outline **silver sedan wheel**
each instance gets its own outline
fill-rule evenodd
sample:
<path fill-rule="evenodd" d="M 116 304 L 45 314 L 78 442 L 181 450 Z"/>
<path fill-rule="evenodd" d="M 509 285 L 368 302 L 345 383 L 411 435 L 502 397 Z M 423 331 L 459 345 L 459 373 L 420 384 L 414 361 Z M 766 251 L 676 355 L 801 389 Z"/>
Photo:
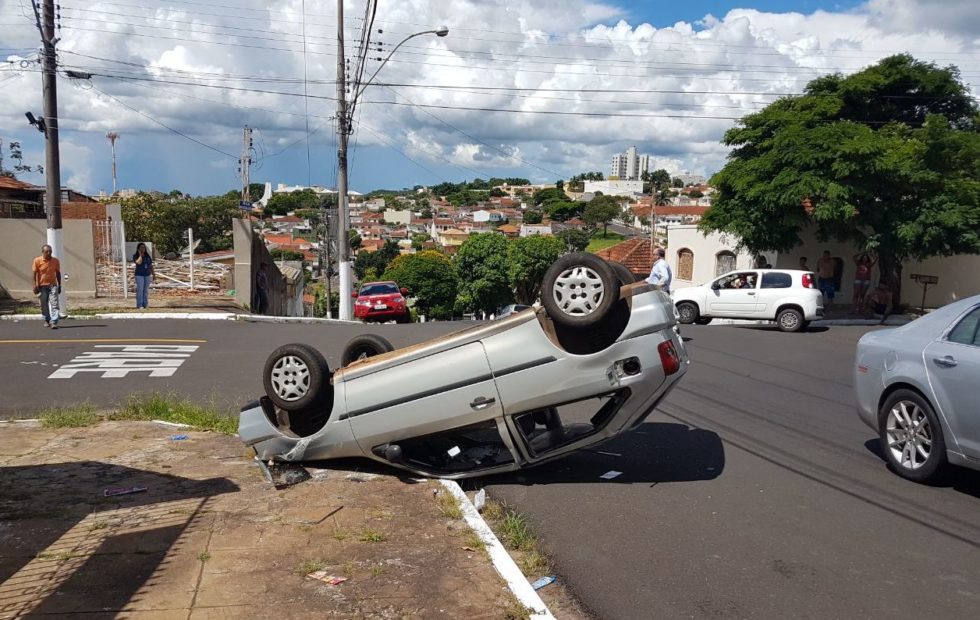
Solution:
<path fill-rule="evenodd" d="M 887 441 L 887 449 L 891 452 L 894 462 L 898 463 L 904 468 L 912 470 L 918 469 L 926 464 L 932 452 L 932 430 L 925 412 L 912 401 L 902 400 L 894 404 L 887 416 L 885 434 Z"/>
<path fill-rule="evenodd" d="M 271 381 L 273 389 L 280 398 L 285 401 L 294 401 L 298 400 L 307 394 L 310 388 L 310 369 L 299 357 L 288 355 L 276 361 L 271 372 Z"/>
<path fill-rule="evenodd" d="M 557 305 L 566 314 L 576 316 L 584 316 L 592 313 L 599 307 L 606 293 L 605 287 L 601 278 L 598 273 L 588 267 L 578 266 L 561 273 L 552 287 L 552 295 Z"/>

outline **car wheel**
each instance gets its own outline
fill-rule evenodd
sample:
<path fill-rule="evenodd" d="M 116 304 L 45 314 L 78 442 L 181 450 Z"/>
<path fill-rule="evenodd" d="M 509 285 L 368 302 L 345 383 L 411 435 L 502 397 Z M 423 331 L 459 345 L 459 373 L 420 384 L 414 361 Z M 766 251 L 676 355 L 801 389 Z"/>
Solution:
<path fill-rule="evenodd" d="M 879 412 L 880 440 L 887 460 L 892 469 L 901 476 L 913 481 L 923 483 L 933 481 L 941 474 L 947 463 L 945 443 L 942 428 L 936 415 L 929 403 L 915 391 L 901 389 L 895 392 L 885 401 Z"/>
<path fill-rule="evenodd" d="M 588 327 L 600 323 L 619 299 L 619 282 L 611 266 L 603 259 L 593 254 L 582 252 L 577 252 L 560 257 L 545 273 L 542 288 L 542 303 L 551 318 L 557 323 L 572 327 Z"/>
<path fill-rule="evenodd" d="M 788 332 L 796 332 L 802 329 L 804 322 L 802 313 L 795 309 L 785 309 L 778 313 L 776 320 L 778 326 L 781 331 Z"/>
<path fill-rule="evenodd" d="M 638 281 L 638 278 L 624 264 L 617 262 L 609 261 L 609 264 L 612 268 L 614 273 L 622 285 L 628 285 Z"/>
<path fill-rule="evenodd" d="M 394 347 L 388 340 L 380 336 L 372 334 L 365 334 L 354 338 L 347 344 L 342 354 L 341 361 L 342 366 L 346 366 L 355 361 L 368 358 L 388 352 L 393 351 Z"/>
<path fill-rule="evenodd" d="M 683 324 L 691 324 L 697 321 L 699 314 L 697 305 L 691 302 L 682 302 L 677 305 L 677 311 L 679 316 L 678 321 Z"/>
<path fill-rule="evenodd" d="M 326 361 L 319 351 L 307 344 L 295 343 L 281 346 L 270 355 L 265 364 L 263 375 L 263 384 L 267 395 L 276 406 L 286 411 L 298 411 L 319 405 L 332 396 L 332 387 L 330 383 L 330 371 Z"/>
<path fill-rule="evenodd" d="M 707 325 L 711 323 L 712 321 L 712 317 L 700 317 L 700 316 L 694 320 L 695 324 L 700 325 Z"/>

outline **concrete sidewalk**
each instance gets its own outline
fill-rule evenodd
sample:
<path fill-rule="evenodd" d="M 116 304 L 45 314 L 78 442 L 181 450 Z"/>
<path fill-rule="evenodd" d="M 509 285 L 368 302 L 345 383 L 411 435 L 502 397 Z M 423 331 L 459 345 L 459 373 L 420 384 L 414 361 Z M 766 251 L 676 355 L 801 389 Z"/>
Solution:
<path fill-rule="evenodd" d="M 276 491 L 238 438 L 144 422 L 104 422 L 92 427 L 48 429 L 27 421 L 0 424 L 0 618 L 31 616 L 64 616 L 148 618 L 518 618 L 526 616 L 463 520 L 442 513 L 441 484 L 374 473 L 356 473 L 349 462 L 340 468 L 312 470 L 311 480 Z M 347 580 L 334 586 L 307 576 L 316 570 Z M 112 492 L 136 488 L 145 490 L 112 496 Z"/>

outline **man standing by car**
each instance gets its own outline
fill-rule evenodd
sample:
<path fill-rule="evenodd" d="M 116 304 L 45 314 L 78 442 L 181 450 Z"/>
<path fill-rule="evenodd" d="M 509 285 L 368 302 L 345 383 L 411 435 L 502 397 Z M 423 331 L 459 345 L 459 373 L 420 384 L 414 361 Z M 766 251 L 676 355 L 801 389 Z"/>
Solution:
<path fill-rule="evenodd" d="M 33 290 L 35 294 L 39 294 L 41 310 L 45 323 L 45 327 L 58 328 L 57 324 L 59 318 L 56 304 L 53 317 L 51 311 L 51 296 L 54 295 L 56 300 L 61 283 L 60 260 L 52 256 L 52 247 L 46 244 L 42 246 L 42 255 L 34 259 L 32 267 L 34 284 Z"/>
<path fill-rule="evenodd" d="M 829 250 L 825 250 L 822 256 L 817 262 L 818 287 L 825 298 L 825 305 L 829 306 L 833 301 L 836 292 L 835 281 L 835 273 L 836 263 Z"/>
<path fill-rule="evenodd" d="M 648 283 L 660 286 L 666 293 L 670 294 L 670 287 L 672 280 L 672 272 L 665 258 L 665 252 L 663 248 L 654 248 L 654 263 L 652 267 L 650 275 L 646 280 Z"/>

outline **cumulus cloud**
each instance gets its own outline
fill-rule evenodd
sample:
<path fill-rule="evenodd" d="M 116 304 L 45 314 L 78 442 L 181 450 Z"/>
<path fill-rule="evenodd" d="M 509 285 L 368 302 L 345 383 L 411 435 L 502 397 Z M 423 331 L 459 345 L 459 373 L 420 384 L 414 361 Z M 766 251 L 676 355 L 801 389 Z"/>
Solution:
<path fill-rule="evenodd" d="M 898 51 L 961 68 L 964 80 L 977 91 L 980 15 L 971 2 L 956 0 L 874 0 L 846 12 L 770 13 L 744 7 L 663 27 L 629 22 L 629 11 L 615 3 L 580 0 L 408 1 L 380 4 L 365 80 L 406 36 L 446 24 L 449 37 L 417 36 L 405 42 L 364 91 L 355 116 L 357 148 L 395 150 L 448 178 L 520 174 L 543 182 L 589 170 L 607 171 L 611 155 L 633 145 L 672 172 L 714 173 L 727 154 L 719 139 L 735 120 L 831 71 L 852 72 Z M 90 83 L 61 80 L 60 101 L 64 142 L 81 147 L 62 155 L 74 178 L 87 187 L 105 186 L 106 148 L 92 151 L 110 129 L 124 134 L 131 169 L 165 153 L 174 163 L 157 171 L 173 175 L 158 186 L 179 186 L 181 166 L 232 167 L 241 149 L 241 126 L 258 127 L 270 174 L 305 173 L 307 114 L 315 156 L 332 158 L 335 106 L 335 3 L 327 0 L 307 0 L 305 36 L 301 0 L 240 0 L 238 9 L 203 3 L 116 4 L 95 0 L 62 8 L 61 63 L 96 75 Z M 22 127 L 23 111 L 40 109 L 40 82 L 36 66 L 26 69 L 16 63 L 0 67 L 0 127 Z M 29 57 L 38 33 L 22 12 L 23 0 L 0 0 L 0 13 L 23 22 L 0 32 L 0 49 Z M 346 3 L 348 58 L 353 59 L 363 24 L 364 1 Z M 357 171 L 366 189 L 393 184 L 390 168 L 367 166 Z M 171 134 L 178 131 L 223 152 L 219 154 Z M 209 191 L 224 191 L 233 179 L 223 173 Z M 330 170 L 334 162 L 312 161 L 311 170 Z M 199 167 L 186 175 L 207 186 Z M 420 171 L 406 167 L 405 178 Z"/>

